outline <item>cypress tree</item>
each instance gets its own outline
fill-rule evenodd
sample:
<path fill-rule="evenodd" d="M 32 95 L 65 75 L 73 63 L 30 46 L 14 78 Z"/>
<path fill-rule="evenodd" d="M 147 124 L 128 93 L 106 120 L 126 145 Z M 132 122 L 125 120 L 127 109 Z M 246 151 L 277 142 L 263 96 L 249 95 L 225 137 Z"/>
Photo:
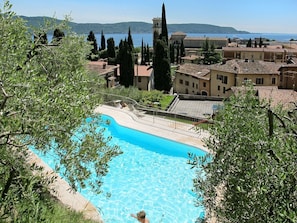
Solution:
<path fill-rule="evenodd" d="M 150 62 L 150 54 L 149 45 L 147 44 L 145 58 L 145 62 L 148 63 Z"/>
<path fill-rule="evenodd" d="M 160 39 L 164 39 L 166 43 L 167 45 L 168 43 L 168 32 L 166 20 L 166 15 L 165 6 L 163 2 L 162 9 L 162 29 L 160 37 Z"/>
<path fill-rule="evenodd" d="M 119 50 L 118 59 L 120 66 L 120 84 L 126 87 L 133 86 L 134 76 L 134 71 L 133 54 L 129 47 L 131 47 L 127 40 L 125 38 L 124 42 L 122 39 L 119 45 Z"/>
<path fill-rule="evenodd" d="M 154 70 L 154 74 L 155 88 L 158 90 L 169 92 L 171 88 L 172 84 L 171 75 L 170 63 L 168 45 L 168 34 L 166 21 L 165 6 L 163 2 L 162 9 L 162 30 L 158 40 L 155 41 L 153 63 Z"/>
<path fill-rule="evenodd" d="M 175 52 L 174 49 L 174 45 L 172 44 L 170 44 L 170 62 L 173 63 L 174 63 L 174 56 Z"/>
<path fill-rule="evenodd" d="M 128 45 L 129 46 L 131 51 L 133 51 L 134 48 L 133 41 L 131 33 L 130 26 L 128 32 L 128 37 L 127 41 Z"/>
<path fill-rule="evenodd" d="M 115 43 L 113 38 L 112 37 L 108 39 L 107 40 L 107 54 L 109 58 L 115 58 Z"/>
<path fill-rule="evenodd" d="M 92 54 L 95 55 L 97 55 L 98 51 L 98 47 L 96 38 L 93 32 L 94 31 L 90 31 L 90 32 L 87 38 L 87 42 L 88 40 L 92 46 L 91 53 L 89 56 L 89 59 L 92 59 Z"/>
<path fill-rule="evenodd" d="M 141 65 L 144 65 L 145 63 L 145 49 L 143 39 L 142 39 L 141 54 Z"/>
<path fill-rule="evenodd" d="M 105 50 L 106 48 L 105 35 L 104 37 L 103 31 L 102 29 L 101 34 L 101 45 L 100 50 Z"/>
<path fill-rule="evenodd" d="M 171 75 L 170 65 L 168 57 L 168 47 L 165 41 L 159 39 L 159 40 L 156 41 L 154 63 L 154 72 L 155 76 L 154 77 L 155 85 L 155 89 L 162 91 L 169 92 L 171 88 L 172 84 Z"/>

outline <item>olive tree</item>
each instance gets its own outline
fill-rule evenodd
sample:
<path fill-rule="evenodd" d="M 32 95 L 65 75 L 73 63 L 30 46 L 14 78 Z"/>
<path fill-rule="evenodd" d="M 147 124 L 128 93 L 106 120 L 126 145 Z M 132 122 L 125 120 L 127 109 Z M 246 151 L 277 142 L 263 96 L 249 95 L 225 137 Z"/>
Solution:
<path fill-rule="evenodd" d="M 206 210 L 206 220 L 214 217 L 219 222 L 242 222 L 254 222 L 263 223 L 270 222 L 281 223 L 297 221 L 297 162 L 297 105 L 285 110 L 280 107 L 271 107 L 270 102 L 260 101 L 251 87 L 247 87 L 242 93 L 233 96 L 224 103 L 224 108 L 216 115 L 213 126 L 210 130 L 211 137 L 205 140 L 206 145 L 210 151 L 209 155 L 203 158 L 192 157 L 192 165 L 197 166 L 197 176 L 194 181 L 195 190 L 203 199 L 196 201 L 203 204 Z"/>
<path fill-rule="evenodd" d="M 36 46 L 23 20 L 15 16 L 11 9 L 10 3 L 6 0 L 0 14 L 0 108 L 0 190 L 0 219 L 17 219 L 21 222 L 37 222 L 43 219 L 38 219 L 40 208 L 39 200 L 43 200 L 41 190 L 47 190 L 40 186 L 51 180 L 30 173 L 39 169 L 36 165 L 30 166 L 27 161 L 28 157 L 28 146 L 32 146 L 36 149 L 46 153 L 53 150 L 59 158 L 56 168 L 75 190 L 89 184 L 96 192 L 100 192 L 101 178 L 108 172 L 108 163 L 112 158 L 120 153 L 119 148 L 108 145 L 108 140 L 103 137 L 102 131 L 98 131 L 97 127 L 101 121 L 91 112 L 100 102 L 100 98 L 93 92 L 95 80 L 90 79 L 86 69 L 85 59 L 90 49 L 83 37 L 76 36 L 69 31 L 60 41 L 58 45 L 39 44 Z M 95 169 L 96 180 L 90 181 L 91 173 Z M 35 33 L 46 32 L 44 27 Z M 66 27 L 60 27 L 61 31 Z"/>

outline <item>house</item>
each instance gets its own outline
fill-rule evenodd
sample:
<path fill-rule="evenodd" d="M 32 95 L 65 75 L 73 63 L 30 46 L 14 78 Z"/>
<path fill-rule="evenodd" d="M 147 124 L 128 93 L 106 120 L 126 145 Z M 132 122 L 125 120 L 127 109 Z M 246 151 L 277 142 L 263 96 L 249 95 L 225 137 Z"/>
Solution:
<path fill-rule="evenodd" d="M 220 64 L 215 64 L 210 66 L 210 82 L 211 86 L 210 93 L 211 96 L 228 97 L 232 94 L 231 87 L 235 87 L 240 86 L 249 80 L 256 86 L 279 86 L 279 69 L 280 65 L 272 62 L 267 62 L 256 60 L 229 60 L 224 63 Z"/>
<path fill-rule="evenodd" d="M 205 65 L 201 65 L 189 63 L 185 63 L 185 64 L 180 65 L 178 69 L 175 72 L 175 77 L 173 83 L 173 90 L 175 93 L 184 94 L 209 95 L 210 93 L 210 73 L 209 66 Z"/>
<path fill-rule="evenodd" d="M 263 48 L 255 47 L 223 47 L 222 50 L 222 54 L 224 59 L 228 60 L 232 59 L 251 60 L 259 60 L 269 62 L 278 62 L 282 63 L 286 62 L 289 58 L 295 57 L 296 59 L 297 55 L 297 49 L 286 49 L 281 46 L 268 46 L 266 47 L 261 47 Z"/>
<path fill-rule="evenodd" d="M 287 64 L 281 65 L 279 69 L 280 73 L 280 82 L 279 87 L 283 89 L 291 89 L 296 91 L 297 89 L 297 64 L 293 64 L 295 63 L 291 64 Z"/>
<path fill-rule="evenodd" d="M 117 65 L 108 65 L 108 64 L 106 60 L 101 60 L 97 61 L 90 61 L 87 65 L 87 69 L 96 74 L 105 78 L 106 82 L 106 87 L 108 88 L 113 87 L 117 85 L 117 79 L 119 70 L 119 66 Z"/>
<path fill-rule="evenodd" d="M 152 67 L 153 66 L 145 65 L 136 65 L 138 64 L 134 65 L 134 86 L 138 88 L 140 90 L 145 90 L 149 91 L 153 89 L 154 89 L 154 71 Z"/>

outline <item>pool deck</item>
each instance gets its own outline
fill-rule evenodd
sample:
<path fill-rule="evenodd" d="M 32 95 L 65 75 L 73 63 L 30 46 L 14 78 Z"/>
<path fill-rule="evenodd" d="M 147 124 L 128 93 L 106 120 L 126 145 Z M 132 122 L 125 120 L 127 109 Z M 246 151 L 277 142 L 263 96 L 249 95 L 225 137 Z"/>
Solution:
<path fill-rule="evenodd" d="M 121 108 L 103 105 L 98 107 L 94 111 L 94 113 L 101 113 L 110 116 L 115 119 L 118 124 L 141 131 L 176 141 L 193 146 L 208 152 L 202 141 L 202 139 L 210 135 L 204 131 L 197 132 L 194 127 L 194 125 L 187 124 L 143 114 L 132 112 L 127 108 Z M 87 219 L 91 219 L 98 222 L 103 223 L 100 214 L 94 205 L 93 205 L 79 193 L 73 192 L 67 182 L 54 173 L 53 170 L 38 157 L 32 153 L 29 162 L 32 163 L 36 163 L 44 167 L 44 171 L 51 176 L 56 176 L 57 180 L 51 186 L 55 189 L 56 193 L 55 196 L 65 205 L 70 208 L 79 212 L 82 212 Z"/>
<path fill-rule="evenodd" d="M 127 108 L 121 108 L 110 106 L 103 105 L 96 108 L 94 112 L 97 113 L 101 113 L 110 116 L 115 119 L 118 124 L 141 131 L 145 132 L 165 138 L 183 143 L 192 146 L 196 147 L 207 152 L 209 152 L 202 140 L 204 138 L 209 137 L 209 133 L 207 131 L 199 130 L 200 131 L 195 130 L 195 126 L 192 124 L 181 123 L 179 122 L 155 116 L 148 115 L 141 113 L 135 114 L 137 113 L 132 112 Z"/>

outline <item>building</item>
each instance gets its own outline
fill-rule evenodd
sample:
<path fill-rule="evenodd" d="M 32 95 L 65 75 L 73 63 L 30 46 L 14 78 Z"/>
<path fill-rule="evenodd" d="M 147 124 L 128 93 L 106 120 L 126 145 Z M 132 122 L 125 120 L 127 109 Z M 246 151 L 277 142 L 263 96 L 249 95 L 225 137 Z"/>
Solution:
<path fill-rule="evenodd" d="M 267 62 L 255 60 L 230 60 L 225 63 L 212 65 L 210 67 L 210 81 L 211 87 L 210 94 L 211 96 L 228 97 L 232 94 L 231 88 L 240 86 L 246 82 L 250 81 L 256 86 L 273 86 L 278 87 L 279 83 L 279 69 L 280 65 L 272 62 Z"/>
<path fill-rule="evenodd" d="M 189 63 L 186 63 L 179 66 L 175 73 L 175 77 L 173 83 L 173 90 L 175 93 L 184 94 L 189 94 L 204 95 L 206 96 L 210 94 L 210 71 L 208 66 Z"/>
<path fill-rule="evenodd" d="M 181 59 L 185 62 L 189 62 L 198 63 L 201 58 L 201 50 L 207 40 L 209 42 L 209 46 L 214 45 L 215 49 L 219 50 L 228 45 L 228 39 L 226 38 L 212 37 L 188 37 L 185 33 L 181 32 L 174 32 L 170 37 L 169 42 L 175 46 L 180 46 L 182 41 L 185 49 L 185 57 Z"/>
<path fill-rule="evenodd" d="M 145 90 L 149 91 L 153 89 L 154 89 L 154 71 L 152 67 L 153 66 L 143 65 L 134 65 L 134 86 L 138 88 L 140 90 Z"/>
<path fill-rule="evenodd" d="M 118 84 L 117 81 L 118 74 L 119 70 L 119 65 L 108 65 L 107 61 L 105 60 L 101 60 L 97 61 L 90 61 L 87 65 L 87 69 L 96 74 L 105 78 L 106 82 L 106 87 L 108 88 L 116 86 Z"/>
<path fill-rule="evenodd" d="M 297 64 L 283 64 L 285 65 L 281 65 L 279 69 L 280 73 L 280 81 L 279 88 L 286 89 L 291 89 L 296 91 L 297 89 Z"/>
<path fill-rule="evenodd" d="M 283 46 L 275 46 L 271 47 L 261 47 L 263 48 L 256 47 L 258 48 L 250 47 L 224 47 L 222 48 L 222 52 L 223 58 L 228 60 L 232 59 L 253 60 L 259 60 L 269 62 L 285 63 L 289 58 L 297 58 L 297 49 L 286 49 L 281 47 Z"/>

